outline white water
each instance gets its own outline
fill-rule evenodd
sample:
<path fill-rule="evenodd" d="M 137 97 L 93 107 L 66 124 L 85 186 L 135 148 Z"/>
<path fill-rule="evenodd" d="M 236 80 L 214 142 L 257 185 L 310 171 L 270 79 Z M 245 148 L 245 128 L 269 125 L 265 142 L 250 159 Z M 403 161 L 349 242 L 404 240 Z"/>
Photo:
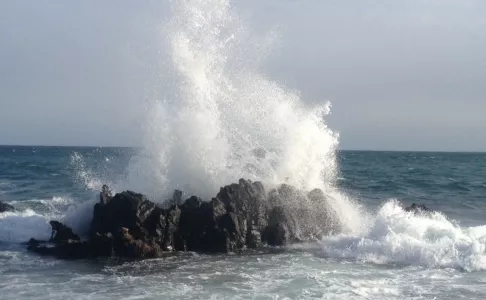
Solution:
<path fill-rule="evenodd" d="M 0 254 L 0 287 L 2 299 L 158 299 L 162 298 L 263 299 L 290 298 L 361 299 L 456 299 L 460 297 L 484 299 L 484 272 L 478 272 L 486 269 L 486 226 L 465 228 L 439 214 L 429 217 L 408 214 L 393 200 L 384 204 L 375 215 L 367 213 L 351 199 L 335 187 L 338 170 L 335 157 L 338 137 L 327 128 L 323 119 L 331 106 L 307 107 L 297 94 L 267 79 L 253 62 L 237 55 L 252 47 L 253 42 L 226 0 L 173 1 L 174 18 L 166 27 L 171 49 L 177 93 L 168 93 L 165 98 L 154 101 L 148 110 L 144 151 L 132 159 L 129 169 L 128 181 L 114 186 L 118 189 L 129 188 L 143 192 L 154 198 L 165 198 L 175 187 L 205 197 L 213 197 L 220 186 L 233 182 L 241 177 L 263 181 L 269 187 L 286 181 L 306 191 L 317 187 L 324 190 L 344 227 L 344 234 L 324 238 L 321 242 L 311 245 L 299 245 L 280 254 L 212 257 L 195 255 L 181 259 L 173 258 L 100 267 L 86 263 L 55 261 L 27 254 L 21 250 L 1 249 Z M 75 205 L 64 197 L 30 201 L 47 206 L 48 212 L 41 213 L 28 209 L 20 212 L 0 214 L 0 242 L 19 243 L 31 238 L 48 239 L 50 232 L 48 221 L 52 218 L 59 218 L 81 234 L 91 218 L 94 200 Z M 103 182 L 84 163 L 81 155 L 74 155 L 72 163 L 78 175 L 78 181 L 89 189 L 98 190 Z M 256 157 L 252 151 L 257 148 L 266 149 L 266 158 Z"/>
<path fill-rule="evenodd" d="M 468 227 L 464 228 L 440 213 L 435 213 L 430 216 L 418 215 L 404 211 L 401 205 L 396 200 L 392 200 L 383 205 L 365 232 L 354 234 L 332 236 L 325 238 L 321 241 L 320 246 L 325 256 L 349 259 L 378 264 L 388 264 L 419 265 L 429 267 L 444 267 L 460 269 L 468 271 L 486 270 L 486 226 Z"/>
<path fill-rule="evenodd" d="M 71 227 L 76 232 L 82 235 L 87 234 L 93 213 L 93 208 L 98 199 L 94 199 L 80 203 L 65 197 L 54 197 L 51 199 L 38 199 L 9 202 L 19 211 L 0 213 L 0 242 L 15 243 L 24 243 L 33 237 L 40 240 L 47 240 L 50 238 L 51 228 L 49 221 L 54 220 L 58 220 Z"/>
<path fill-rule="evenodd" d="M 172 0 L 173 17 L 164 29 L 171 47 L 175 93 L 168 93 L 164 99 L 154 101 L 148 110 L 144 150 L 132 159 L 129 168 L 128 180 L 115 187 L 129 187 L 158 199 L 169 196 L 175 187 L 207 198 L 215 196 L 220 186 L 245 178 L 263 181 L 267 188 L 285 182 L 304 190 L 319 188 L 324 190 L 343 227 L 343 234 L 326 238 L 319 244 L 325 256 L 383 264 L 391 263 L 460 268 L 471 271 L 485 269 L 485 227 L 463 228 L 438 213 L 431 218 L 406 214 L 394 200 L 386 203 L 374 217 L 334 187 L 338 173 L 335 152 L 339 138 L 326 126 L 324 118 L 330 107 L 328 103 L 315 107 L 306 106 L 297 94 L 266 78 L 256 63 L 262 59 L 245 60 L 250 56 L 241 55 L 246 49 L 258 48 L 231 7 L 229 0 Z M 57 218 L 71 226 L 79 233 L 85 232 L 92 214 L 93 200 L 77 206 L 67 205 L 61 214 L 54 204 L 49 214 L 42 215 L 29 211 L 0 215 L 3 230 L 0 234 L 0 241 L 24 241 L 30 237 L 45 237 L 48 218 Z M 73 154 L 71 164 L 77 174 L 77 181 L 89 189 L 100 190 L 102 182 L 86 166 L 81 155 Z M 255 155 L 254 149 L 265 149 L 265 157 Z"/>
<path fill-rule="evenodd" d="M 49 219 L 57 218 L 82 234 L 89 224 L 95 199 L 78 204 L 67 198 L 35 199 L 22 203 L 42 205 L 47 213 L 26 209 L 20 212 L 0 213 L 0 243 L 8 244 L 0 252 L 0 288 L 3 299 L 110 299 L 202 298 L 223 299 L 238 297 L 242 299 L 264 298 L 393 299 L 431 299 L 484 298 L 484 291 L 477 286 L 484 285 L 483 272 L 486 268 L 486 226 L 464 227 L 438 213 L 428 217 L 406 213 L 393 199 L 384 204 L 376 214 L 370 214 L 334 186 L 339 172 L 335 154 L 339 138 L 325 125 L 325 115 L 329 112 L 330 104 L 310 108 L 293 92 L 266 78 L 255 63 L 237 55 L 252 47 L 252 41 L 227 1 L 223 0 L 173 1 L 174 17 L 166 27 L 171 48 L 176 93 L 167 93 L 164 99 L 157 99 L 148 110 L 144 150 L 130 161 L 128 181 L 113 186 L 118 190 L 128 188 L 143 192 L 156 199 L 167 197 L 175 187 L 208 198 L 216 194 L 220 186 L 245 178 L 263 181 L 267 188 L 285 182 L 304 190 L 322 188 L 344 227 L 342 234 L 328 237 L 311 245 L 297 245 L 280 254 L 212 257 L 193 255 L 187 257 L 130 263 L 100 268 L 84 262 L 77 263 L 46 260 L 11 247 L 11 243 L 25 242 L 31 237 L 46 239 L 50 236 Z M 104 181 L 88 168 L 79 154 L 74 154 L 71 163 L 77 175 L 77 182 L 92 190 L 99 190 Z M 254 149 L 265 149 L 265 157 L 254 155 Z"/>
<path fill-rule="evenodd" d="M 266 78 L 254 62 L 259 60 L 245 61 L 245 56 L 237 56 L 254 45 L 244 26 L 231 9 L 229 1 L 212 0 L 172 1 L 173 17 L 166 27 L 171 51 L 176 92 L 152 103 L 148 110 L 144 151 L 132 161 L 130 183 L 140 190 L 162 196 L 170 195 L 174 188 L 181 188 L 187 193 L 210 197 L 214 196 L 221 186 L 245 178 L 262 181 L 269 185 L 287 182 L 305 190 L 316 188 L 329 188 L 334 181 L 337 168 L 334 156 L 338 137 L 327 127 L 323 119 L 331 107 L 328 103 L 315 107 L 309 107 L 302 102 L 297 94 Z M 254 149 L 264 149 L 266 153 L 265 159 L 254 156 Z M 144 182 L 139 182 L 142 173 Z"/>

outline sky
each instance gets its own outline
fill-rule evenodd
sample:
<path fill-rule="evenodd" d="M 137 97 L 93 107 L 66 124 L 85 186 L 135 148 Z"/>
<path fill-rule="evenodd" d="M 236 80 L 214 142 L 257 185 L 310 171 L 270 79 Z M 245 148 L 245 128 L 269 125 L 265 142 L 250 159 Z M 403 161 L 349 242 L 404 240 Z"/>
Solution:
<path fill-rule="evenodd" d="M 332 101 L 332 111 L 328 119 L 329 127 L 340 134 L 340 148 L 346 149 L 381 150 L 486 151 L 486 1 L 478 0 L 371 0 L 367 1 L 349 0 L 268 0 L 233 0 L 232 5 L 254 32 L 262 33 L 278 29 L 278 40 L 262 69 L 268 77 L 300 92 L 303 100 L 308 104 Z M 166 1 L 111 1 L 12 0 L 0 2 L 0 144 L 124 146 L 139 146 L 147 99 L 163 93 L 161 81 L 165 71 L 159 62 L 164 53 L 162 38 L 164 21 L 171 15 Z"/>

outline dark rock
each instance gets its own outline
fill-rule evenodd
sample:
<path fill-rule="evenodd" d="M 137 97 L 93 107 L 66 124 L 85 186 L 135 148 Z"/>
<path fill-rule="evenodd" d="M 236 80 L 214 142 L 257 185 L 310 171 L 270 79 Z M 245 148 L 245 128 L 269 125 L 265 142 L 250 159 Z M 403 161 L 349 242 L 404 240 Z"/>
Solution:
<path fill-rule="evenodd" d="M 137 239 L 147 239 L 148 233 L 143 226 L 144 222 L 148 219 L 150 215 L 157 205 L 150 201 L 143 195 L 130 191 L 126 191 L 115 195 L 108 203 L 104 204 L 101 202 L 95 205 L 94 213 L 90 231 L 91 235 L 98 233 L 102 234 L 107 233 L 111 233 L 114 235 L 122 227 L 129 229 L 130 233 Z"/>
<path fill-rule="evenodd" d="M 260 244 L 255 239 L 254 231 L 262 232 L 268 223 L 267 216 L 267 201 L 264 186 L 259 182 L 252 182 L 248 180 L 240 179 L 239 183 L 226 186 L 221 189 L 217 196 L 217 197 L 225 206 L 228 213 L 233 213 L 237 216 L 239 232 L 234 236 L 237 248 L 243 248 L 242 245 L 245 245 L 248 240 L 252 240 L 256 243 L 250 243 L 250 248 L 255 244 Z"/>
<path fill-rule="evenodd" d="M 299 241 L 304 240 L 302 230 L 309 226 L 313 221 L 311 218 L 311 212 L 306 204 L 307 199 L 305 194 L 299 191 L 295 188 L 287 184 L 283 184 L 269 193 L 269 202 L 272 208 L 268 214 L 269 219 L 268 226 L 264 231 L 263 238 L 266 243 L 273 246 L 280 246 Z"/>
<path fill-rule="evenodd" d="M 238 234 L 231 229 L 223 230 L 227 228 L 219 226 L 230 226 L 222 220 L 223 216 L 227 214 L 222 202 L 215 198 L 210 202 L 203 202 L 200 198 L 194 197 L 190 197 L 181 207 L 181 211 L 178 229 L 178 241 L 176 244 L 176 250 L 183 251 L 218 252 L 226 252 L 234 249 L 228 245 L 227 239 L 231 233 L 234 240 Z"/>
<path fill-rule="evenodd" d="M 329 200 L 321 189 L 315 189 L 306 194 L 287 184 L 284 184 L 270 191 L 268 199 L 269 206 L 271 207 L 268 211 L 268 226 L 263 231 L 262 238 L 265 243 L 274 246 L 279 246 L 306 241 L 317 240 L 328 234 L 332 233 L 339 232 L 341 227 L 335 212 L 331 207 Z"/>
<path fill-rule="evenodd" d="M 36 240 L 32 238 L 31 238 L 28 243 L 27 249 L 30 251 L 34 252 L 41 255 L 53 256 L 57 256 L 57 252 L 56 248 L 52 245 L 49 245 L 45 243 Z"/>
<path fill-rule="evenodd" d="M 148 235 L 154 239 L 160 244 L 164 241 L 167 223 L 165 212 L 166 211 L 156 206 L 145 220 L 141 226 L 147 231 Z"/>
<path fill-rule="evenodd" d="M 0 213 L 7 212 L 15 211 L 15 208 L 12 206 L 6 203 L 0 201 Z"/>
<path fill-rule="evenodd" d="M 247 235 L 246 244 L 248 248 L 253 249 L 259 248 L 263 246 L 262 237 L 260 231 L 251 229 L 251 231 L 247 233 Z"/>
<path fill-rule="evenodd" d="M 331 220 L 333 215 L 325 194 L 318 189 L 306 194 L 288 185 L 282 185 L 270 192 L 268 199 L 262 183 L 240 179 L 239 182 L 221 188 L 217 196 L 208 202 L 194 196 L 182 202 L 183 192 L 176 190 L 172 198 L 160 206 L 148 200 L 144 195 L 129 191 L 122 192 L 112 196 L 110 189 L 105 185 L 100 193 L 100 201 L 95 205 L 90 229 L 87 241 L 83 241 L 68 227 L 56 221 L 51 221 L 53 232 L 51 244 L 33 240 L 28 242 L 28 249 L 39 254 L 72 259 L 76 258 L 117 257 L 138 259 L 160 257 L 164 251 L 190 251 L 210 253 L 220 253 L 240 251 L 246 248 L 259 248 L 265 243 L 272 246 L 282 246 L 297 242 L 314 239 L 329 232 L 335 222 Z"/>
<path fill-rule="evenodd" d="M 50 224 L 52 228 L 52 234 L 49 242 L 43 242 L 33 239 L 29 240 L 27 249 L 41 255 L 47 255 L 65 259 L 78 259 L 90 257 L 90 250 L 87 242 L 81 242 L 80 237 L 73 232 L 72 229 L 57 221 L 51 221 Z"/>
<path fill-rule="evenodd" d="M 407 212 L 411 212 L 415 214 L 421 214 L 434 212 L 423 204 L 418 204 L 414 203 L 410 206 L 405 208 L 404 210 Z"/>
<path fill-rule="evenodd" d="M 238 251 L 247 247 L 258 247 L 261 243 L 261 231 L 267 226 L 265 190 L 260 182 L 253 183 L 245 180 L 240 180 L 239 184 L 233 184 L 222 188 L 216 197 L 209 202 L 205 202 L 196 197 L 191 197 L 180 206 L 181 212 L 177 234 L 176 250 L 183 251 L 196 251 L 213 253 Z"/>
<path fill-rule="evenodd" d="M 244 246 L 240 244 L 237 241 L 241 240 L 241 232 L 238 227 L 234 227 L 239 225 L 237 217 L 233 217 L 233 223 L 231 224 L 226 221 L 228 214 L 222 202 L 218 198 L 214 198 L 207 204 L 205 204 L 205 208 L 203 209 L 205 216 L 205 231 L 202 242 L 204 243 L 202 250 L 206 252 L 231 252 L 239 249 Z"/>
<path fill-rule="evenodd" d="M 176 245 L 176 250 L 181 251 L 197 251 L 201 242 L 202 235 L 204 232 L 204 222 L 202 213 L 201 206 L 203 202 L 200 198 L 193 196 L 185 201 L 185 202 L 181 207 L 181 212 L 177 232 L 180 238 Z"/>
<path fill-rule="evenodd" d="M 342 226 L 338 217 L 337 216 L 335 211 L 333 210 L 329 199 L 321 189 L 315 189 L 310 192 L 306 195 L 309 201 L 310 214 L 309 219 L 315 226 L 311 226 L 311 234 L 315 236 L 316 239 L 320 239 L 324 235 L 340 232 Z"/>
<path fill-rule="evenodd" d="M 55 243 L 61 243 L 66 242 L 70 240 L 75 241 L 80 241 L 80 237 L 74 233 L 72 229 L 61 223 L 53 220 L 54 221 L 50 221 L 50 224 L 52 228 L 52 232 L 50 240 L 50 242 Z"/>
<path fill-rule="evenodd" d="M 27 249 L 40 255 L 53 256 L 57 258 L 64 259 L 82 259 L 90 257 L 89 247 L 87 242 L 82 242 L 78 240 L 69 240 L 57 243 L 56 245 L 38 241 L 34 239 L 30 239 L 28 243 Z"/>
<path fill-rule="evenodd" d="M 173 196 L 173 200 L 172 198 L 173 203 L 171 204 L 175 205 L 179 205 L 178 206 L 182 204 L 182 200 L 183 192 L 179 190 L 175 190 Z"/>
<path fill-rule="evenodd" d="M 129 191 L 126 191 L 115 195 L 107 201 L 100 199 L 100 203 L 96 204 L 93 216 L 90 233 L 90 246 L 93 256 L 113 256 L 133 258 L 148 258 L 159 257 L 162 251 L 161 246 L 165 239 L 167 222 L 164 210 L 157 206 L 143 195 Z"/>
<path fill-rule="evenodd" d="M 102 191 L 100 193 L 100 203 L 102 204 L 106 204 L 111 200 L 112 196 L 112 192 L 107 185 L 103 185 L 102 187 Z"/>
<path fill-rule="evenodd" d="M 268 226 L 265 229 L 262 237 L 264 242 L 271 246 L 283 246 L 288 244 L 292 241 L 292 236 L 295 236 L 295 228 L 293 229 L 294 233 L 289 227 L 290 223 L 285 210 L 282 206 L 277 206 L 272 209 L 270 213 Z"/>
<path fill-rule="evenodd" d="M 28 250 L 34 249 L 35 248 L 39 246 L 42 242 L 39 241 L 33 238 L 32 238 L 27 242 L 27 246 Z"/>
<path fill-rule="evenodd" d="M 54 254 L 57 258 L 66 259 L 83 259 L 91 257 L 90 254 L 90 250 L 88 242 L 70 240 L 59 244 L 54 247 Z"/>
<path fill-rule="evenodd" d="M 225 214 L 220 218 L 218 222 L 223 234 L 216 237 L 215 242 L 218 242 L 219 246 L 215 252 L 232 252 L 243 248 L 245 244 L 243 240 L 244 236 L 243 235 L 242 228 L 240 228 L 240 221 L 238 217 L 235 213 L 230 212 Z"/>
<path fill-rule="evenodd" d="M 146 242 L 140 239 L 136 239 L 130 234 L 129 229 L 125 228 L 120 228 L 116 237 L 114 245 L 114 251 L 116 256 L 130 258 L 154 258 L 162 256 L 162 251 L 159 245 L 152 241 Z"/>
<path fill-rule="evenodd" d="M 90 247 L 89 251 L 93 257 L 110 257 L 115 256 L 114 245 L 114 239 L 112 234 L 108 233 L 102 234 L 97 233 L 91 237 L 89 243 Z"/>
<path fill-rule="evenodd" d="M 166 221 L 164 237 L 163 241 L 161 245 L 164 251 L 169 251 L 176 250 L 177 245 L 183 245 L 184 243 L 180 237 L 178 233 L 179 222 L 181 214 L 181 209 L 177 206 L 172 206 L 166 213 Z"/>

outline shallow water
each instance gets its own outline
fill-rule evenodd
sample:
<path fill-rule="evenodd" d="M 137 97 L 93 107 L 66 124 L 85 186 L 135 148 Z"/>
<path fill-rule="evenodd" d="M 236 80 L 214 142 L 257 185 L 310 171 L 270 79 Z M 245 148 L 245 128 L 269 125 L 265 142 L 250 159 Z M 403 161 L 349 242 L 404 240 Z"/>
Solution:
<path fill-rule="evenodd" d="M 297 251 L 286 250 L 280 253 L 222 256 L 208 256 L 188 254 L 183 257 L 174 257 L 140 262 L 112 263 L 107 265 L 90 261 L 62 262 L 38 258 L 34 261 L 17 252 L 4 252 L 1 259 L 8 263 L 8 267 L 2 267 L 2 299 L 194 299 L 310 299 L 314 298 L 323 299 L 483 299 L 486 295 L 484 291 L 484 272 L 469 273 L 454 269 L 399 265 L 376 265 L 355 261 L 327 258 L 321 254 L 303 250 Z"/>

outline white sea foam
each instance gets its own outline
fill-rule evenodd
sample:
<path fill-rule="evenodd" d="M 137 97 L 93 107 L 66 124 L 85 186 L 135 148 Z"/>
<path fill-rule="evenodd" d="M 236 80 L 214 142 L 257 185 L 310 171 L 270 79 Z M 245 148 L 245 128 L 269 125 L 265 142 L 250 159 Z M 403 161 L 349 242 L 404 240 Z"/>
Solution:
<path fill-rule="evenodd" d="M 94 205 L 98 202 L 98 198 L 87 201 L 85 201 L 77 205 L 68 207 L 67 211 L 64 212 L 63 216 L 59 218 L 60 221 L 73 229 L 73 231 L 82 236 L 87 236 L 93 215 Z"/>
<path fill-rule="evenodd" d="M 29 239 L 33 237 L 37 239 L 44 240 L 49 239 L 51 231 L 49 223 L 49 218 L 43 215 L 37 213 L 32 210 L 28 209 L 20 212 L 8 212 L 0 213 L 0 242 L 20 243 L 28 241 Z"/>
<path fill-rule="evenodd" d="M 439 213 L 435 213 L 429 216 L 425 215 L 415 215 L 409 212 L 405 212 L 400 204 L 396 201 L 392 200 L 383 205 L 370 224 L 367 230 L 358 234 L 345 234 L 328 237 L 322 240 L 321 246 L 326 256 L 350 259 L 380 264 L 390 264 L 421 265 L 431 267 L 447 267 L 463 269 L 469 271 L 486 270 L 486 226 L 470 227 L 463 227 Z"/>
<path fill-rule="evenodd" d="M 68 197 L 55 196 L 50 199 L 34 199 L 18 201 L 10 201 L 9 203 L 15 206 L 18 205 L 34 203 L 52 207 L 53 206 L 65 206 L 70 205 L 74 203 L 73 199 L 72 199 Z"/>
<path fill-rule="evenodd" d="M 62 222 L 70 227 L 77 233 L 82 236 L 87 235 L 93 212 L 93 208 L 97 200 L 85 201 L 81 203 L 67 197 L 54 197 L 51 199 L 36 199 L 20 201 L 13 201 L 8 202 L 19 210 L 19 211 L 0 213 L 0 242 L 27 242 L 30 238 L 43 239 L 50 238 L 51 229 L 49 223 L 50 220 L 57 220 Z"/>

